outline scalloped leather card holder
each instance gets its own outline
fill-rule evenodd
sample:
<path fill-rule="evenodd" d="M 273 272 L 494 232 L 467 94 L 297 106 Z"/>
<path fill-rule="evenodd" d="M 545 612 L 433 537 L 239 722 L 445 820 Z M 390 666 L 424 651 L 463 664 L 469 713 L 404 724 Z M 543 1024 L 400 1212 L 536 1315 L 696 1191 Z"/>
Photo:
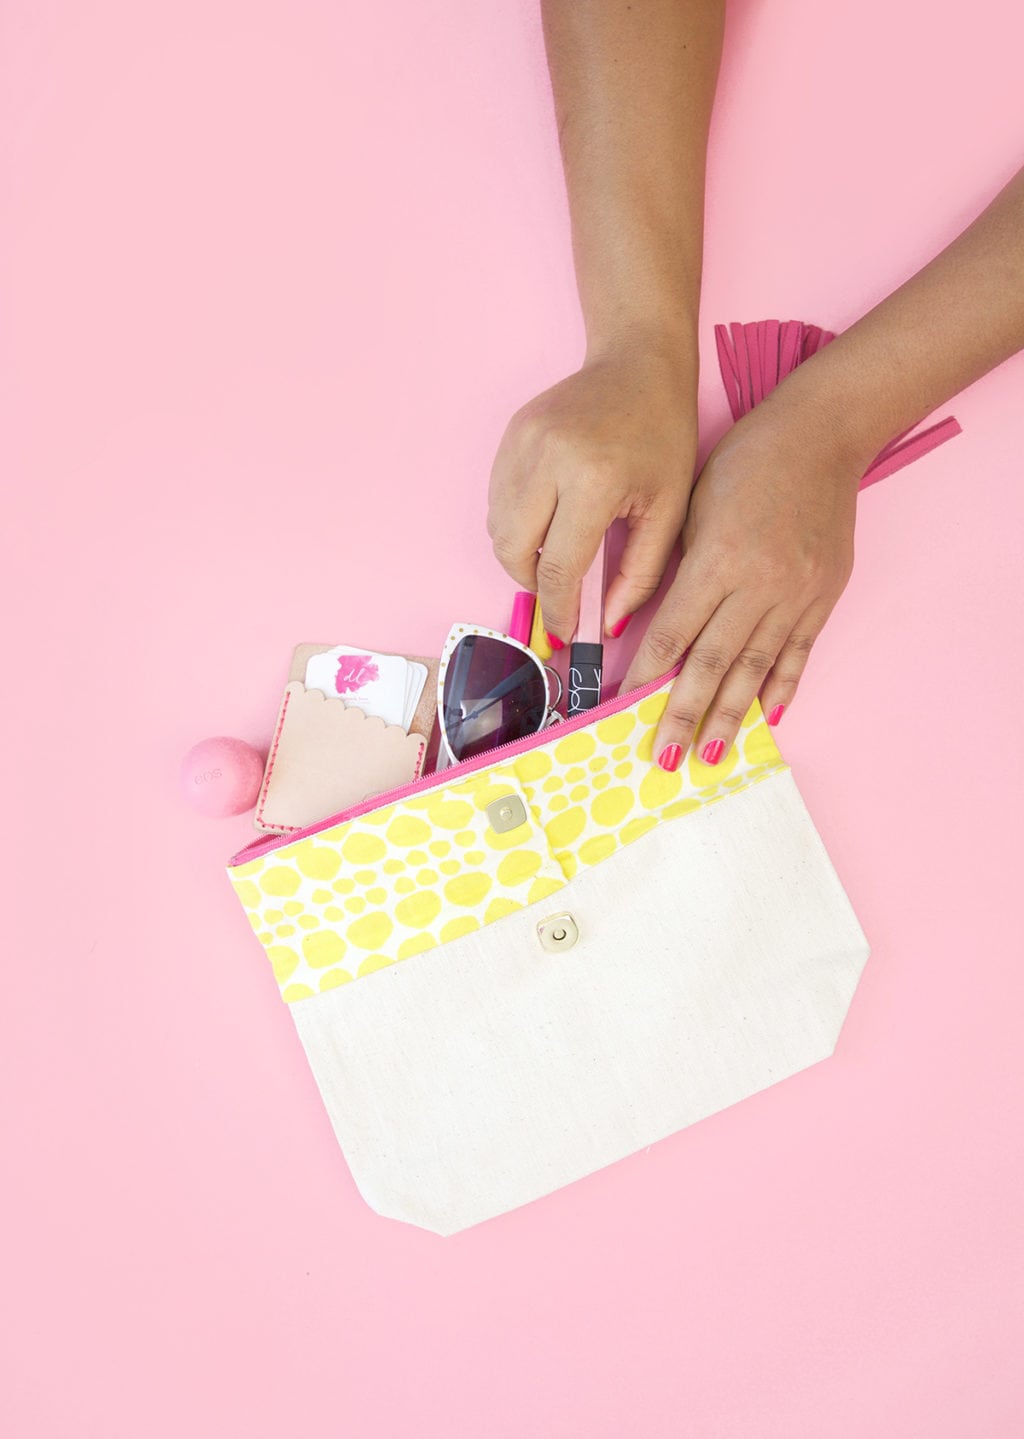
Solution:
<path fill-rule="evenodd" d="M 369 798 L 414 781 L 421 773 L 426 747 L 425 736 L 365 715 L 362 710 L 291 680 L 285 689 L 253 823 L 259 830 L 282 833 L 295 831 Z"/>

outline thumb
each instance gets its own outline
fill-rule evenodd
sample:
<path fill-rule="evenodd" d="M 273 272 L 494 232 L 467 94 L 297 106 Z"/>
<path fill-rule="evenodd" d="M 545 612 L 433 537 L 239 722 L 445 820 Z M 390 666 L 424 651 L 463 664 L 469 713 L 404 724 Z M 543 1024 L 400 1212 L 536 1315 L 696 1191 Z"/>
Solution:
<path fill-rule="evenodd" d="M 631 617 L 658 589 L 680 532 L 682 515 L 661 513 L 640 515 L 628 519 L 628 536 L 620 560 L 618 573 L 608 587 L 605 602 L 605 629 L 610 635 L 620 634 Z"/>

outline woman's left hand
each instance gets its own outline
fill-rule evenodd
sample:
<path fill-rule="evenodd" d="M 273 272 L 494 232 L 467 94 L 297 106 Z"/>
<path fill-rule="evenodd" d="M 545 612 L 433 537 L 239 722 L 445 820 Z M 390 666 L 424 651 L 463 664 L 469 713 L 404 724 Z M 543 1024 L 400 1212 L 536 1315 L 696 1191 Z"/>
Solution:
<path fill-rule="evenodd" d="M 705 763 L 716 764 L 727 753 L 754 698 L 759 694 L 769 722 L 776 725 L 795 695 L 809 652 L 849 579 L 852 568 L 857 484 L 867 461 L 844 450 L 837 420 L 813 403 L 795 407 L 782 386 L 732 428 L 711 454 L 693 489 L 682 534 L 683 555 L 675 580 L 652 620 L 620 692 L 662 676 L 686 655 L 655 738 L 654 757 L 665 770 L 676 769 L 699 727 L 698 752 Z"/>

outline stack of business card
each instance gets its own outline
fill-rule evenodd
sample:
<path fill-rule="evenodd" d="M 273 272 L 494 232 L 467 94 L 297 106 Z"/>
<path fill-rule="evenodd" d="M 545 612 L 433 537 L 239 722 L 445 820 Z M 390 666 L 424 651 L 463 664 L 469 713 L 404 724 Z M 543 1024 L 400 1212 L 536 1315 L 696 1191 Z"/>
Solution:
<path fill-rule="evenodd" d="M 307 689 L 315 689 L 332 698 L 339 697 L 348 705 L 356 705 L 367 714 L 408 730 L 416 713 L 428 674 L 427 665 L 397 655 L 370 651 L 338 644 L 331 649 L 311 655 L 306 664 L 304 683 Z"/>
<path fill-rule="evenodd" d="M 303 644 L 295 648 L 254 819 L 257 830 L 287 833 L 325 819 L 375 795 L 415 780 L 422 772 L 435 719 L 438 660 L 392 654 L 356 646 Z"/>

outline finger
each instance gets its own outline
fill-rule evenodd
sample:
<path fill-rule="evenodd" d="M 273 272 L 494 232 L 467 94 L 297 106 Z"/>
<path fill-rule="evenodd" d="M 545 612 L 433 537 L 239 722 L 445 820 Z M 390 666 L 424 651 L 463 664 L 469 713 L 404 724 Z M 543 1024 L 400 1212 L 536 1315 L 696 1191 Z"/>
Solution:
<path fill-rule="evenodd" d="M 663 577 L 682 525 L 685 506 L 684 500 L 675 508 L 659 513 L 650 513 L 628 518 L 629 532 L 619 565 L 619 571 L 608 587 L 605 602 L 605 630 L 616 638 L 622 634 L 632 616 L 656 591 Z"/>
<path fill-rule="evenodd" d="M 514 438 L 510 427 L 500 446 L 492 469 L 487 526 L 495 556 L 509 575 L 522 588 L 536 593 L 536 572 L 538 553 L 544 542 L 556 505 L 557 493 L 553 483 L 546 483 L 539 474 L 532 458 L 524 459 L 522 447 Z"/>
<path fill-rule="evenodd" d="M 506 572 L 521 589 L 536 593 L 539 552 L 544 544 L 555 510 L 555 493 L 535 488 L 521 494 L 514 505 L 507 504 L 494 507 L 488 519 L 488 528 L 495 556 Z"/>
<path fill-rule="evenodd" d="M 538 600 L 549 640 L 555 649 L 563 648 L 573 636 L 578 621 L 580 589 L 583 578 L 596 556 L 611 520 L 594 504 L 562 495 L 546 534 L 536 568 Z"/>
<path fill-rule="evenodd" d="M 756 624 L 757 614 L 750 607 L 750 601 L 733 594 L 726 598 L 691 644 L 682 671 L 673 686 L 655 737 L 653 753 L 656 762 L 664 769 L 672 771 L 678 767 L 721 683 Z"/>
<path fill-rule="evenodd" d="M 658 679 L 679 663 L 689 646 L 701 632 L 726 596 L 725 586 L 713 574 L 696 561 L 684 557 L 671 586 L 651 621 L 620 688 L 620 693 Z"/>
<path fill-rule="evenodd" d="M 795 623 L 761 689 L 761 704 L 770 725 L 777 725 L 794 699 L 811 651 L 833 608 L 832 604 L 817 602 L 805 611 Z"/>
<path fill-rule="evenodd" d="M 701 759 L 708 764 L 717 765 L 732 747 L 745 717 L 792 631 L 795 615 L 791 612 L 772 610 L 757 623 L 722 679 L 701 723 L 697 749 Z"/>

